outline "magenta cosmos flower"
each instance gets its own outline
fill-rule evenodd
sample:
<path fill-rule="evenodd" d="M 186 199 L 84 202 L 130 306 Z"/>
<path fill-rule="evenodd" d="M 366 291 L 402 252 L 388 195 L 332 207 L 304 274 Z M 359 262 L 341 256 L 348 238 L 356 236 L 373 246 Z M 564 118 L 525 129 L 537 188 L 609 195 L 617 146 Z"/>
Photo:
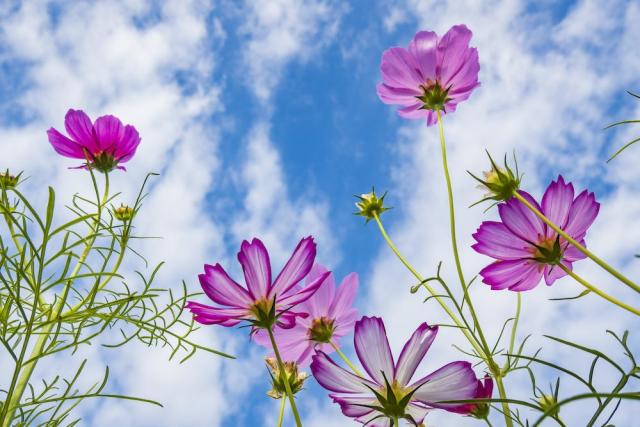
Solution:
<path fill-rule="evenodd" d="M 352 273 L 346 276 L 337 290 L 333 274 L 326 275 L 327 269 L 323 266 L 315 264 L 306 279 L 306 287 L 320 277 L 326 277 L 314 295 L 296 307 L 296 311 L 308 314 L 307 318 L 298 318 L 294 327 L 289 329 L 275 328 L 275 338 L 284 361 L 295 361 L 300 367 L 308 366 L 316 350 L 331 354 L 334 350 L 330 342 L 338 346 L 340 338 L 351 332 L 358 315 L 357 309 L 352 307 L 358 286 L 358 277 L 356 273 Z M 268 348 L 272 347 L 267 333 L 259 333 L 255 335 L 255 341 Z"/>
<path fill-rule="evenodd" d="M 332 392 L 329 396 L 341 406 L 343 414 L 369 426 L 390 427 L 392 418 L 405 419 L 417 425 L 421 423 L 428 412 L 436 407 L 455 412 L 465 412 L 469 410 L 469 405 L 443 404 L 439 401 L 475 399 L 478 388 L 478 381 L 469 362 L 458 361 L 450 363 L 417 381 L 411 382 L 412 377 L 426 354 L 438 331 L 437 327 L 429 327 L 425 322 L 420 325 L 405 345 L 396 364 L 393 358 L 382 319 L 374 317 L 364 317 L 356 323 L 354 341 L 356 354 L 369 377 L 361 377 L 342 368 L 323 352 L 318 352 L 313 358 L 311 369 L 316 380 L 326 389 Z"/>
<path fill-rule="evenodd" d="M 65 117 L 65 127 L 69 137 L 65 136 L 54 128 L 50 128 L 47 132 L 49 140 L 55 151 L 63 156 L 87 161 L 91 167 L 103 172 L 108 172 L 115 168 L 126 170 L 121 164 L 127 162 L 133 157 L 141 140 L 137 131 L 132 125 L 123 125 L 119 119 L 111 115 L 101 116 L 93 124 L 85 111 L 69 109 Z M 86 168 L 86 165 L 82 165 L 78 168 Z"/>
<path fill-rule="evenodd" d="M 229 327 L 236 325 L 245 319 L 257 328 L 271 328 L 275 323 L 284 328 L 294 327 L 296 317 L 305 317 L 307 314 L 291 311 L 293 307 L 311 297 L 329 274 L 329 272 L 320 275 L 303 287 L 296 286 L 311 270 L 316 254 L 316 246 L 312 237 L 306 237 L 300 241 L 289 260 L 273 282 L 269 255 L 263 243 L 255 237 L 251 243 L 243 241 L 237 256 L 244 273 L 246 288 L 241 286 L 229 277 L 220 264 L 204 266 L 205 272 L 199 275 L 201 287 L 207 296 L 222 307 L 209 306 L 190 300 L 186 306 L 193 314 L 195 321 L 204 324 L 216 324 Z"/>
<path fill-rule="evenodd" d="M 508 289 L 514 291 L 522 291 L 535 288 L 543 276 L 547 285 L 552 285 L 557 279 L 567 274 L 557 265 L 561 264 L 571 271 L 573 262 L 586 257 L 539 219 L 515 197 L 505 203 L 498 205 L 501 222 L 484 221 L 473 236 L 477 242 L 472 247 L 478 252 L 498 260 L 484 268 L 480 273 L 485 283 L 495 290 Z M 589 228 L 597 216 L 600 204 L 596 202 L 594 194 L 585 190 L 574 198 L 574 186 L 570 183 L 566 183 L 560 175 L 557 180 L 552 182 L 546 190 L 540 206 L 527 192 L 521 191 L 520 194 L 567 234 L 584 246 L 584 239 Z"/>
<path fill-rule="evenodd" d="M 421 31 L 416 34 L 407 49 L 394 46 L 383 53 L 381 67 L 383 82 L 377 86 L 378 97 L 385 103 L 399 105 L 398 114 L 402 117 L 412 119 L 426 118 L 428 126 L 437 123 L 436 111 L 440 110 L 443 114 L 453 112 L 459 103 L 469 98 L 473 90 L 479 86 L 478 75 L 480 67 L 476 48 L 468 47 L 473 33 L 464 25 L 455 25 L 443 36 L 439 38 L 435 32 Z"/>

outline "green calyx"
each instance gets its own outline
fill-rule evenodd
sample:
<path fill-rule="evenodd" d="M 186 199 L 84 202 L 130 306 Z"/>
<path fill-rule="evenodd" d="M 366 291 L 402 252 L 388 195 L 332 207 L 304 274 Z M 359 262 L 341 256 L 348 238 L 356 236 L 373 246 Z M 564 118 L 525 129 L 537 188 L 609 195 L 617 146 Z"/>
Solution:
<path fill-rule="evenodd" d="M 329 343 L 333 335 L 335 328 L 333 319 L 329 319 L 325 317 L 321 317 L 313 320 L 311 326 L 308 331 L 309 340 L 320 343 Z"/>
<path fill-rule="evenodd" d="M 369 387 L 377 399 L 377 405 L 363 405 L 380 412 L 383 416 L 392 420 L 397 419 L 406 419 L 410 421 L 414 424 L 417 424 L 410 415 L 406 413 L 406 409 L 413 395 L 418 388 L 412 390 L 402 386 L 395 380 L 390 383 L 383 371 L 383 376 L 385 381 L 385 385 L 384 389 L 379 390 Z"/>
<path fill-rule="evenodd" d="M 555 406 L 557 402 L 555 397 L 552 395 L 542 395 L 538 400 L 539 404 L 544 411 L 549 413 L 553 418 L 559 415 L 559 408 Z"/>
<path fill-rule="evenodd" d="M 358 196 L 354 196 L 360 200 L 356 204 L 358 211 L 353 214 L 365 217 L 367 223 L 378 216 L 378 217 L 384 212 L 392 208 L 384 207 L 384 199 L 386 196 L 386 192 L 380 197 L 377 196 L 373 188 L 372 192 Z"/>
<path fill-rule="evenodd" d="M 470 411 L 469 415 L 475 418 L 480 419 L 487 419 L 490 411 L 490 405 L 487 403 L 478 403 L 480 404 L 475 404 L 474 408 Z"/>
<path fill-rule="evenodd" d="M 89 167 L 90 167 L 104 173 L 107 173 L 111 171 L 117 166 L 118 162 L 112 154 L 104 151 L 92 156 L 91 162 L 89 163 Z"/>
<path fill-rule="evenodd" d="M 533 258 L 538 262 L 544 264 L 555 265 L 559 265 L 562 260 L 563 256 L 563 252 L 560 243 L 560 236 L 558 235 L 554 240 L 550 239 L 539 243 L 535 245 L 536 249 Z"/>
<path fill-rule="evenodd" d="M 11 175 L 8 169 L 7 168 L 6 172 L 0 172 L 0 188 L 7 189 L 14 188 L 18 185 L 20 177 L 22 173 L 18 174 L 17 176 Z"/>
<path fill-rule="evenodd" d="M 286 395 L 286 389 L 284 381 L 288 381 L 292 392 L 294 395 L 302 389 L 305 381 L 308 377 L 308 374 L 304 372 L 299 372 L 297 364 L 294 362 L 284 362 L 284 372 L 280 372 L 276 359 L 272 358 L 266 358 L 265 361 L 269 369 L 269 373 L 272 383 L 272 389 L 266 393 L 267 395 L 275 399 L 279 399 Z"/>
<path fill-rule="evenodd" d="M 421 86 L 423 91 L 423 95 L 415 97 L 423 103 L 422 107 L 420 109 L 435 111 L 439 111 L 443 110 L 446 103 L 452 99 L 448 97 L 449 88 L 443 89 L 439 82 L 435 81 L 426 85 Z"/>
<path fill-rule="evenodd" d="M 118 207 L 112 209 L 114 217 L 118 220 L 124 222 L 129 221 L 134 217 L 135 213 L 134 209 L 126 205 L 122 204 Z"/>
<path fill-rule="evenodd" d="M 253 313 L 254 317 L 250 322 L 255 328 L 262 329 L 271 329 L 277 320 L 275 297 L 271 301 L 264 298 L 256 302 L 250 307 L 250 311 Z"/>
<path fill-rule="evenodd" d="M 479 182 L 481 188 L 488 190 L 486 197 L 474 204 L 477 204 L 487 200 L 493 200 L 497 202 L 502 202 L 507 201 L 512 198 L 516 194 L 520 187 L 522 177 L 518 174 L 517 162 L 514 155 L 515 171 L 508 165 L 506 155 L 504 159 L 504 167 L 499 167 L 488 152 L 487 153 L 491 164 L 491 168 L 488 172 L 484 172 L 484 179 L 479 178 L 470 172 L 468 172 L 471 176 Z"/>

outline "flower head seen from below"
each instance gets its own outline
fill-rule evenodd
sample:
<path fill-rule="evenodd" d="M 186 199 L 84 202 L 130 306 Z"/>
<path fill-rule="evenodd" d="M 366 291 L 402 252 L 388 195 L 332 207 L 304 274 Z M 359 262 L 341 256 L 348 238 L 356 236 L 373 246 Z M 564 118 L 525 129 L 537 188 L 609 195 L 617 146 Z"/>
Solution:
<path fill-rule="evenodd" d="M 68 137 L 52 127 L 47 132 L 49 141 L 57 153 L 63 156 L 86 161 L 88 165 L 82 165 L 78 168 L 90 167 L 105 173 L 115 168 L 125 170 L 121 164 L 130 160 L 134 155 L 141 140 L 136 128 L 131 125 L 124 125 L 117 117 L 110 115 L 101 116 L 93 122 L 84 111 L 70 109 L 65 116 L 65 127 Z"/>
<path fill-rule="evenodd" d="M 288 381 L 292 392 L 294 395 L 302 390 L 305 381 L 308 377 L 308 373 L 299 371 L 298 366 L 295 362 L 284 362 L 284 372 L 281 373 L 275 358 L 266 358 L 265 361 L 269 370 L 269 374 L 272 382 L 272 388 L 266 394 L 274 399 L 281 399 L 286 393 L 286 389 L 283 381 Z"/>
<path fill-rule="evenodd" d="M 361 196 L 355 196 L 360 200 L 355 203 L 358 211 L 353 214 L 366 218 L 367 224 L 370 220 L 374 219 L 390 209 L 392 209 L 384 205 L 384 200 L 386 196 L 386 192 L 380 197 L 377 196 L 374 188 L 370 193 L 359 195 Z"/>
<path fill-rule="evenodd" d="M 416 425 L 422 423 L 427 413 L 437 407 L 448 411 L 468 414 L 470 409 L 469 404 L 456 404 L 438 403 L 443 401 L 475 399 L 478 391 L 478 381 L 469 363 L 461 361 L 452 362 L 416 381 L 410 381 L 436 336 L 438 327 L 429 327 L 425 322 L 419 326 L 405 345 L 396 363 L 390 349 L 385 328 L 382 319 L 374 317 L 364 317 L 356 323 L 354 341 L 356 354 L 369 377 L 361 377 L 338 366 L 329 356 L 319 351 L 313 358 L 311 369 L 316 380 L 326 389 L 332 392 L 330 396 L 341 408 L 343 414 L 367 426 L 390 427 L 392 418 L 404 419 Z"/>
<path fill-rule="evenodd" d="M 476 48 L 468 47 L 473 33 L 464 25 L 455 25 L 442 38 L 432 31 L 421 31 L 416 34 L 407 48 L 393 47 L 383 53 L 381 65 L 382 81 L 377 87 L 378 96 L 384 103 L 399 105 L 398 114 L 402 117 L 410 119 L 426 119 L 429 126 L 437 123 L 437 110 L 444 114 L 453 112 L 459 103 L 469 98 L 473 90 L 479 86 L 478 77 L 480 67 Z"/>
<path fill-rule="evenodd" d="M 295 286 L 305 278 L 311 269 L 316 255 L 316 246 L 311 236 L 301 240 L 282 270 L 273 281 L 269 255 L 261 240 L 254 238 L 251 242 L 243 241 L 237 257 L 244 273 L 246 287 L 242 287 L 229 276 L 220 264 L 206 265 L 204 273 L 199 275 L 200 284 L 205 294 L 214 302 L 221 306 L 209 306 L 190 300 L 186 306 L 193 314 L 195 321 L 204 324 L 215 324 L 230 327 L 246 321 L 258 329 L 272 328 L 275 324 L 284 328 L 290 328 L 295 325 L 296 317 L 306 317 L 305 313 L 294 312 L 292 308 L 311 297 L 329 274 L 329 272 L 320 275 L 314 280 L 307 283 L 305 287 Z"/>
<path fill-rule="evenodd" d="M 308 366 L 316 350 L 331 354 L 334 350 L 332 344 L 338 345 L 340 338 L 350 333 L 359 313 L 352 306 L 358 287 L 358 276 L 354 273 L 347 275 L 337 290 L 333 274 L 326 275 L 328 269 L 316 263 L 306 279 L 307 286 L 322 276 L 326 277 L 314 295 L 296 307 L 296 311 L 308 314 L 305 318 L 297 318 L 295 327 L 288 329 L 276 328 L 274 332 L 279 349 L 284 360 L 289 361 L 295 361 L 301 367 Z M 268 348 L 272 348 L 268 336 L 264 333 L 259 332 L 255 336 L 255 341 Z"/>
<path fill-rule="evenodd" d="M 478 252 L 498 260 L 480 271 L 483 281 L 495 290 L 508 289 L 514 291 L 522 291 L 534 288 L 544 276 L 546 284 L 550 286 L 558 279 L 566 275 L 560 264 L 571 271 L 573 262 L 586 258 L 583 254 L 557 234 L 515 197 L 498 206 L 501 221 L 484 221 L 473 236 L 477 242 L 472 247 Z M 572 238 L 584 246 L 584 241 L 587 231 L 597 216 L 600 206 L 593 193 L 585 189 L 576 198 L 573 185 L 564 181 L 560 175 L 557 180 L 552 182 L 546 190 L 540 206 L 526 191 L 519 192 L 523 197 Z"/>

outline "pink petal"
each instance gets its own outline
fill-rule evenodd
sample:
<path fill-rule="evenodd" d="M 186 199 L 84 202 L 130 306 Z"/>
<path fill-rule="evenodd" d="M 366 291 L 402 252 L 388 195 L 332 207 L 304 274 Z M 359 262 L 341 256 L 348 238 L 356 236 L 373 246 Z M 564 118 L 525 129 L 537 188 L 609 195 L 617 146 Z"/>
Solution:
<path fill-rule="evenodd" d="M 385 51 L 382 57 L 381 68 L 383 83 L 392 87 L 410 89 L 417 89 L 421 84 L 425 83 L 422 78 L 418 70 L 418 65 L 415 59 L 406 49 L 399 47 L 394 47 Z"/>
<path fill-rule="evenodd" d="M 285 295 L 287 291 L 298 283 L 308 274 L 312 267 L 316 254 L 316 246 L 313 240 L 313 237 L 309 236 L 301 240 L 284 267 L 275 280 L 269 292 L 270 299 L 275 295 Z"/>
<path fill-rule="evenodd" d="M 563 259 L 569 262 L 572 262 L 584 259 L 587 257 L 581 252 L 573 245 L 568 243 L 561 238 L 561 243 L 562 247 L 566 248 L 563 253 Z M 578 242 L 584 247 L 586 247 L 586 244 L 584 240 Z"/>
<path fill-rule="evenodd" d="M 247 286 L 253 300 L 257 301 L 262 298 L 266 298 L 270 299 L 268 292 L 271 281 L 271 267 L 268 253 L 263 243 L 255 237 L 250 244 L 246 240 L 242 242 L 240 251 L 237 256 L 239 261 L 242 266 Z"/>
<path fill-rule="evenodd" d="M 235 308 L 224 308 L 212 307 L 192 301 L 188 301 L 185 307 L 192 312 L 195 321 L 202 324 L 218 324 L 224 326 L 233 326 L 250 317 L 251 315 L 247 309 Z"/>
<path fill-rule="evenodd" d="M 594 193 L 583 190 L 573 202 L 569 213 L 569 217 L 566 225 L 564 231 L 575 239 L 579 241 L 584 238 L 588 229 L 593 223 L 599 212 L 600 204 L 596 202 Z"/>
<path fill-rule="evenodd" d="M 325 353 L 319 352 L 312 358 L 311 370 L 315 378 L 321 386 L 330 391 L 341 393 L 371 393 L 370 387 L 375 388 L 380 386 L 372 382 L 357 376 L 335 364 Z"/>
<path fill-rule="evenodd" d="M 85 155 L 81 146 L 65 136 L 55 129 L 51 127 L 47 132 L 48 138 L 55 151 L 59 154 L 66 157 L 80 159 L 86 159 Z"/>
<path fill-rule="evenodd" d="M 561 228 L 564 229 L 568 219 L 570 210 L 574 199 L 574 189 L 572 183 L 566 184 L 560 175 L 557 180 L 552 182 L 548 187 L 543 196 L 542 201 L 542 212 L 553 222 Z M 548 228 L 546 238 L 556 237 L 556 233 L 550 228 Z"/>
<path fill-rule="evenodd" d="M 135 155 L 136 151 L 141 139 L 136 128 L 130 125 L 126 125 L 125 128 L 123 137 L 118 146 L 116 150 L 115 155 L 119 162 L 123 163 L 128 161 Z"/>
<path fill-rule="evenodd" d="M 547 286 L 551 286 L 556 280 L 563 277 L 567 275 L 559 266 L 547 265 L 544 270 L 544 274 L 545 282 Z M 572 263 L 566 260 L 561 261 L 564 266 L 570 270 L 572 270 Z"/>
<path fill-rule="evenodd" d="M 100 117 L 95 121 L 94 128 L 99 150 L 113 154 L 115 153 L 116 149 L 124 135 L 124 127 L 119 119 L 112 115 L 106 115 Z"/>
<path fill-rule="evenodd" d="M 371 396 L 344 396 L 332 394 L 330 396 L 334 402 L 339 404 L 342 412 L 346 416 L 354 418 L 362 417 L 370 414 L 374 411 L 369 406 L 379 405 L 376 398 Z"/>
<path fill-rule="evenodd" d="M 318 289 L 311 298 L 304 302 L 304 306 L 299 309 L 308 311 L 311 318 L 318 318 L 329 315 L 329 307 L 334 298 L 335 288 L 335 281 L 332 274 L 329 274 L 321 284 Z M 320 276 L 329 271 L 323 266 L 315 263 L 310 272 L 307 276 L 305 280 L 307 286 Z"/>
<path fill-rule="evenodd" d="M 475 398 L 477 387 L 477 379 L 473 371 L 469 362 L 458 361 L 450 363 L 412 384 L 411 388 L 418 388 L 412 397 L 416 400 L 430 406 L 454 411 L 464 405 L 456 404 L 444 404 L 436 402 L 450 400 L 463 400 Z"/>
<path fill-rule="evenodd" d="M 277 298 L 276 302 L 278 306 L 290 308 L 310 298 L 318 289 L 331 272 L 325 272 L 303 288 L 295 288 L 291 289 L 285 294 L 281 298 Z"/>
<path fill-rule="evenodd" d="M 449 87 L 450 89 L 449 95 L 453 98 L 457 98 L 458 102 L 462 99 L 456 96 L 464 93 L 468 94 L 463 99 L 467 99 L 472 91 L 480 85 L 478 81 L 478 76 L 480 68 L 477 49 L 473 48 L 469 48 L 466 52 L 466 56 L 461 67 L 456 74 L 447 81 L 443 81 L 442 83 L 445 88 Z"/>
<path fill-rule="evenodd" d="M 517 290 L 527 290 L 536 286 L 542 277 L 543 273 L 543 265 L 531 260 L 524 259 L 520 260 L 499 261 L 493 263 L 481 270 L 479 274 L 483 277 L 483 282 L 491 286 L 492 290 L 500 290 L 504 289 Z"/>
<path fill-rule="evenodd" d="M 427 31 L 418 31 L 408 46 L 408 51 L 415 59 L 420 71 L 423 83 L 427 83 L 427 80 L 436 81 L 437 46 L 438 38 L 435 32 Z"/>
<path fill-rule="evenodd" d="M 397 88 L 381 83 L 377 85 L 376 91 L 381 101 L 387 104 L 411 105 L 416 103 L 416 97 L 422 95 L 421 91 L 415 88 Z"/>
<path fill-rule="evenodd" d="M 88 149 L 91 154 L 95 154 L 99 151 L 99 147 L 95 138 L 93 126 L 91 121 L 84 111 L 69 109 L 65 117 L 65 126 L 68 135 L 80 145 Z"/>
<path fill-rule="evenodd" d="M 222 305 L 241 307 L 246 308 L 254 302 L 248 292 L 238 284 L 230 278 L 220 264 L 213 266 L 206 264 L 204 268 L 206 272 L 198 276 L 202 288 L 206 295 L 215 302 Z"/>
<path fill-rule="evenodd" d="M 418 424 L 422 424 L 428 412 L 432 411 L 432 408 L 427 407 L 417 404 L 411 401 L 406 408 L 406 413 L 412 417 L 413 417 L 414 421 L 418 423 Z"/>
<path fill-rule="evenodd" d="M 395 377 L 394 372 L 394 364 L 383 321 L 377 317 L 365 317 L 355 323 L 355 330 L 354 343 L 356 352 L 360 361 L 364 368 L 374 380 L 380 384 L 385 384 L 384 375 L 390 382 Z"/>
<path fill-rule="evenodd" d="M 516 198 L 512 198 L 505 203 L 500 204 L 498 207 L 500 216 L 503 222 L 512 233 L 529 242 L 536 242 L 540 241 L 542 237 L 546 236 L 546 227 L 542 221 Z M 520 194 L 530 203 L 535 207 L 540 210 L 540 208 L 536 201 L 526 192 L 520 190 Z"/>
<path fill-rule="evenodd" d="M 357 273 L 351 273 L 344 278 L 328 311 L 329 318 L 339 318 L 345 314 L 349 313 L 353 310 L 352 306 L 356 296 L 359 283 L 359 279 Z"/>
<path fill-rule="evenodd" d="M 426 354 L 436 336 L 438 331 L 438 327 L 429 327 L 426 323 L 422 323 L 416 330 L 404 346 L 397 363 L 395 371 L 396 371 L 395 378 L 401 386 L 408 384 L 416 370 Z"/>
<path fill-rule="evenodd" d="M 421 102 L 417 102 L 413 104 L 403 108 L 398 109 L 397 111 L 400 116 L 404 118 L 411 119 L 422 119 L 430 116 L 428 115 L 434 112 L 428 110 L 422 109 L 423 103 Z"/>
<path fill-rule="evenodd" d="M 438 41 L 437 56 L 437 75 L 445 88 L 449 85 L 451 81 L 462 68 L 468 55 L 469 45 L 472 36 L 472 32 L 464 25 L 455 25 Z"/>
<path fill-rule="evenodd" d="M 484 221 L 473 236 L 477 243 L 471 247 L 478 252 L 496 259 L 505 260 L 512 260 L 526 258 L 532 256 L 532 246 L 513 233 L 502 222 L 488 221 Z"/>

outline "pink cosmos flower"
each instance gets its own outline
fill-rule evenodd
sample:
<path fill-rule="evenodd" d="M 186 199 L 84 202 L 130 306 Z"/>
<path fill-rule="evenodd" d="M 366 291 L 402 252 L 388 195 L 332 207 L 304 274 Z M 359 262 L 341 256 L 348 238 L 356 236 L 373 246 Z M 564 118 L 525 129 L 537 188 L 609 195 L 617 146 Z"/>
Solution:
<path fill-rule="evenodd" d="M 65 127 L 69 137 L 65 136 L 52 127 L 47 132 L 49 141 L 56 152 L 66 157 L 84 160 L 89 162 L 89 166 L 103 172 L 108 172 L 115 168 L 126 170 L 121 164 L 130 160 L 134 155 L 141 140 L 137 131 L 132 125 L 123 125 L 119 119 L 111 115 L 101 116 L 93 123 L 84 111 L 69 109 L 65 117 Z M 86 168 L 86 165 L 82 165 L 78 168 Z"/>
<path fill-rule="evenodd" d="M 245 319 L 257 328 L 271 328 L 275 323 L 284 328 L 294 327 L 296 317 L 306 317 L 305 313 L 296 313 L 290 309 L 311 297 L 330 273 L 325 272 L 306 284 L 304 288 L 296 286 L 311 270 L 316 254 L 316 245 L 310 236 L 301 240 L 285 265 L 273 282 L 269 255 L 262 241 L 254 237 L 251 243 L 243 241 L 237 256 L 244 273 L 246 287 L 241 286 L 229 277 L 220 264 L 204 266 L 205 272 L 199 275 L 200 284 L 206 295 L 213 301 L 223 307 L 209 306 L 193 301 L 187 302 L 186 306 L 193 314 L 194 320 L 203 324 L 216 324 L 228 327 L 236 325 Z"/>
<path fill-rule="evenodd" d="M 464 25 L 455 25 L 443 36 L 439 38 L 435 32 L 421 31 L 416 34 L 407 48 L 393 47 L 383 53 L 381 67 L 383 82 L 377 85 L 378 96 L 384 103 L 401 105 L 397 112 L 401 117 L 412 119 L 426 118 L 428 126 L 437 123 L 436 111 L 440 110 L 443 114 L 455 111 L 457 104 L 468 99 L 474 89 L 479 86 L 478 75 L 480 67 L 476 48 L 468 47 L 473 33 Z"/>
<path fill-rule="evenodd" d="M 535 288 L 543 276 L 548 286 L 567 274 L 557 266 L 561 263 L 571 271 L 573 262 L 586 257 L 539 219 L 516 198 L 512 199 L 498 206 L 501 222 L 489 221 L 483 222 L 473 237 L 478 242 L 472 246 L 478 252 L 498 260 L 480 271 L 484 283 L 496 290 L 508 289 L 514 291 L 522 291 Z M 560 175 L 557 180 L 552 182 L 546 190 L 540 206 L 528 193 L 521 190 L 520 194 L 571 237 L 583 245 L 587 231 L 597 216 L 600 204 L 596 202 L 594 194 L 585 190 L 574 198 L 574 186 L 570 183 L 566 183 Z"/>
<path fill-rule="evenodd" d="M 276 328 L 274 332 L 282 358 L 286 361 L 295 361 L 301 367 L 308 366 L 316 350 L 331 354 L 334 350 L 329 341 L 338 345 L 339 339 L 351 331 L 358 315 L 357 309 L 353 308 L 352 304 L 355 298 L 358 285 L 358 277 L 356 273 L 352 273 L 346 276 L 337 290 L 334 278 L 331 273 L 326 276 L 327 268 L 316 263 L 306 279 L 306 286 L 313 282 L 322 276 L 326 277 L 318 289 L 314 295 L 296 307 L 296 311 L 308 314 L 307 318 L 298 318 L 294 327 L 289 329 Z M 255 335 L 255 341 L 267 348 L 272 348 L 267 333 L 260 332 Z"/>
<path fill-rule="evenodd" d="M 393 418 L 405 419 L 417 425 L 421 423 L 429 411 L 435 408 L 441 408 L 449 411 L 468 413 L 469 405 L 436 403 L 441 401 L 474 399 L 478 390 L 478 381 L 469 362 L 458 361 L 450 363 L 422 378 L 411 383 L 411 379 L 436 336 L 438 328 L 423 323 L 419 326 L 405 345 L 396 364 L 392 355 L 382 319 L 375 317 L 364 317 L 356 323 L 354 341 L 356 353 L 368 376 L 367 378 L 356 375 L 342 368 L 323 352 L 318 352 L 313 358 L 311 369 L 316 380 L 326 389 L 334 393 L 329 396 L 341 406 L 342 413 L 367 426 L 389 427 Z"/>

